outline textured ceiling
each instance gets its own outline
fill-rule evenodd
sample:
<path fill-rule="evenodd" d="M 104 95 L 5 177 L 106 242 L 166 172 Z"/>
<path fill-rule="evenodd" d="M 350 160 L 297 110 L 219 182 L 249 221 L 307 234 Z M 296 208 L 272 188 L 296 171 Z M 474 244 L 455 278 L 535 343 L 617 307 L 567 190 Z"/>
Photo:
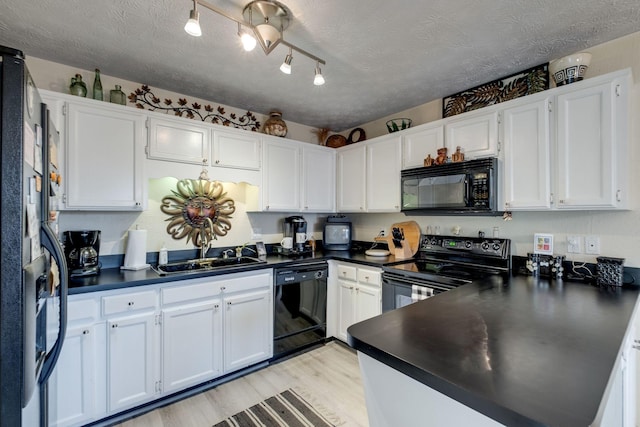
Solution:
<path fill-rule="evenodd" d="M 324 86 L 313 86 L 314 61 L 294 52 L 293 73 L 287 76 L 278 70 L 288 50 L 282 45 L 267 57 L 259 47 L 248 53 L 239 48 L 236 23 L 200 7 L 200 18 L 203 36 L 197 39 L 186 34 L 183 28 L 192 5 L 192 0 L 0 0 L 0 43 L 23 50 L 27 55 L 90 70 L 97 67 L 105 74 L 264 114 L 275 108 L 283 111 L 285 119 L 307 125 L 341 131 L 451 94 L 548 61 L 640 30 L 640 8 L 638 0 L 516 0 L 490 1 L 466 0 L 350 0 L 282 0 L 294 16 L 284 38 L 328 62 L 322 68 L 326 81 Z M 212 4 L 240 19 L 246 0 L 209 0 Z"/>

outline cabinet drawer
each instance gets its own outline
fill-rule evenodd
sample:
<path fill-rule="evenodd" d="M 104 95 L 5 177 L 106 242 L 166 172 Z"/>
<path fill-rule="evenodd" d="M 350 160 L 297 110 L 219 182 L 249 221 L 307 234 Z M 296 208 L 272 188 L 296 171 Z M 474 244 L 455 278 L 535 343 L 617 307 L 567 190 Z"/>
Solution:
<path fill-rule="evenodd" d="M 68 301 L 67 318 L 68 324 L 79 323 L 93 323 L 97 321 L 99 317 L 99 300 L 93 299 L 88 299 L 72 300 L 70 297 Z"/>
<path fill-rule="evenodd" d="M 250 290 L 264 287 L 273 288 L 273 281 L 272 270 L 269 270 L 263 273 L 245 275 L 247 274 L 230 275 L 223 278 L 218 282 L 221 291 L 227 293 L 237 292 Z"/>
<path fill-rule="evenodd" d="M 356 281 L 357 277 L 357 271 L 356 267 L 354 267 L 343 265 L 339 265 L 337 266 L 338 278 L 345 280 L 347 280 Z"/>
<path fill-rule="evenodd" d="M 161 303 L 165 305 L 190 301 L 212 298 L 220 294 L 220 283 L 209 279 L 205 281 L 198 281 L 190 283 L 184 283 L 166 288 L 161 290 Z"/>
<path fill-rule="evenodd" d="M 360 283 L 368 284 L 374 286 L 381 286 L 381 271 L 372 270 L 368 269 L 358 268 L 357 278 Z"/>
<path fill-rule="evenodd" d="M 156 293 L 153 291 L 147 291 L 145 292 L 133 293 L 111 296 L 102 298 L 102 303 L 103 315 L 107 316 L 118 313 L 137 311 L 147 309 L 154 309 L 156 305 Z"/>

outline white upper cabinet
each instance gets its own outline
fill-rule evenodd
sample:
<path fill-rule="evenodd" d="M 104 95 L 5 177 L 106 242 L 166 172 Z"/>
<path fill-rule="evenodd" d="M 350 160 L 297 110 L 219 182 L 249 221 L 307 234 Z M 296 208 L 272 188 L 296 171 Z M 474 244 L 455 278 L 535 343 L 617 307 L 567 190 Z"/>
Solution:
<path fill-rule="evenodd" d="M 505 109 L 502 113 L 501 139 L 504 143 L 504 210 L 532 210 L 549 209 L 551 205 L 551 161 L 550 98 L 545 98 L 538 101 Z"/>
<path fill-rule="evenodd" d="M 497 157 L 499 153 L 498 140 L 498 123 L 497 110 L 491 109 L 489 112 L 481 111 L 466 113 L 457 118 L 447 119 L 445 126 L 445 141 L 449 156 L 454 153 L 457 147 L 460 147 L 465 156 L 465 160 L 489 157 Z"/>
<path fill-rule="evenodd" d="M 135 110 L 112 104 L 83 100 L 76 102 L 67 102 L 66 107 L 66 165 L 67 169 L 66 192 L 66 209 L 89 210 L 142 210 L 146 204 L 143 195 L 144 186 L 143 177 L 145 134 L 145 116 Z"/>
<path fill-rule="evenodd" d="M 340 212 L 364 212 L 366 208 L 365 204 L 366 188 L 366 163 L 365 144 L 359 143 L 343 149 L 339 149 L 337 153 L 337 188 L 336 192 L 337 204 L 337 210 Z"/>
<path fill-rule="evenodd" d="M 335 182 L 335 165 L 336 161 L 335 150 L 310 144 L 302 144 L 302 203 L 301 210 L 304 212 L 335 212 L 335 191 L 336 187 Z"/>
<path fill-rule="evenodd" d="M 197 165 L 208 164 L 209 142 L 211 138 L 211 128 L 196 121 L 179 118 L 153 117 L 148 118 L 148 158 L 158 160 L 199 164 Z"/>
<path fill-rule="evenodd" d="M 401 147 L 401 136 L 392 134 L 381 138 L 377 138 L 366 146 L 367 155 L 366 168 L 366 208 L 368 212 L 396 212 L 400 211 L 400 185 Z"/>
<path fill-rule="evenodd" d="M 269 140 L 263 140 L 263 160 L 264 164 L 263 175 L 262 204 L 264 211 L 269 211 L 294 212 L 300 210 L 300 147 L 296 144 L 285 141 Z"/>
<path fill-rule="evenodd" d="M 213 143 L 211 161 L 211 166 L 256 170 L 260 170 L 260 136 L 256 132 L 225 130 L 214 129 L 213 134 Z"/>
<path fill-rule="evenodd" d="M 425 158 L 430 154 L 434 159 L 438 148 L 444 147 L 444 126 L 440 120 L 434 124 L 430 123 L 403 132 L 402 139 L 402 169 L 407 169 L 419 167 L 423 167 Z"/>
<path fill-rule="evenodd" d="M 557 108 L 556 157 L 556 187 L 555 194 L 557 209 L 573 209 L 626 208 L 628 204 L 628 129 L 629 101 L 628 97 L 630 74 L 602 82 L 585 80 L 581 89 L 559 94 L 556 99 Z"/>
<path fill-rule="evenodd" d="M 504 210 L 527 210 L 572 209 L 576 210 L 607 209 L 627 209 L 629 196 L 628 147 L 630 70 L 624 70 L 553 89 L 545 95 L 541 94 L 512 101 L 502 110 L 501 136 L 504 142 Z"/>

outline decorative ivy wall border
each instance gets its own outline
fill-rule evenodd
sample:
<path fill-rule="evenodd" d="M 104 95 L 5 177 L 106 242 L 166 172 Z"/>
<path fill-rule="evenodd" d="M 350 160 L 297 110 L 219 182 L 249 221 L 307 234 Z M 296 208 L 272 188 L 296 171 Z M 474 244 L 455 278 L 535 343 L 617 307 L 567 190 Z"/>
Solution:
<path fill-rule="evenodd" d="M 151 111 L 161 111 L 168 112 L 172 111 L 176 116 L 185 117 L 192 119 L 198 118 L 202 121 L 209 121 L 215 124 L 220 124 L 224 126 L 230 126 L 255 132 L 259 130 L 261 125 L 254 114 L 248 111 L 242 116 L 238 116 L 234 113 L 229 113 L 229 118 L 225 117 L 226 113 L 223 107 L 218 106 L 216 110 L 209 104 L 204 106 L 194 102 L 190 106 L 186 98 L 179 98 L 177 106 L 173 105 L 173 100 L 166 98 L 162 101 L 159 97 L 155 96 L 148 85 L 143 85 L 131 93 L 128 97 L 130 103 L 135 103 L 137 108 L 142 109 L 147 109 Z"/>
<path fill-rule="evenodd" d="M 458 93 L 448 96 L 443 99 L 443 118 L 453 116 L 458 114 L 483 108 L 492 105 L 535 93 L 549 89 L 549 79 L 548 62 L 506 77 L 468 89 Z"/>

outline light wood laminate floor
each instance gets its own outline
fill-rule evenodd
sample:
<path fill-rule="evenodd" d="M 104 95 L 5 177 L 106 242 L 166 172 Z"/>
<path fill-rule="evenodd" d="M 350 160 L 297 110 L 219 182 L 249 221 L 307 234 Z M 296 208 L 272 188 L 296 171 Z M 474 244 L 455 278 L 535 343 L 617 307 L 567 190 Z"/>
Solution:
<path fill-rule="evenodd" d="M 295 388 L 307 393 L 314 406 L 326 408 L 343 422 L 343 426 L 358 427 L 367 427 L 368 423 L 363 390 L 356 353 L 344 345 L 336 342 L 330 342 L 324 346 L 260 370 L 229 382 L 195 396 L 145 414 L 121 424 L 120 427 L 210 427 L 214 424 L 269 397 L 289 388 Z"/>

